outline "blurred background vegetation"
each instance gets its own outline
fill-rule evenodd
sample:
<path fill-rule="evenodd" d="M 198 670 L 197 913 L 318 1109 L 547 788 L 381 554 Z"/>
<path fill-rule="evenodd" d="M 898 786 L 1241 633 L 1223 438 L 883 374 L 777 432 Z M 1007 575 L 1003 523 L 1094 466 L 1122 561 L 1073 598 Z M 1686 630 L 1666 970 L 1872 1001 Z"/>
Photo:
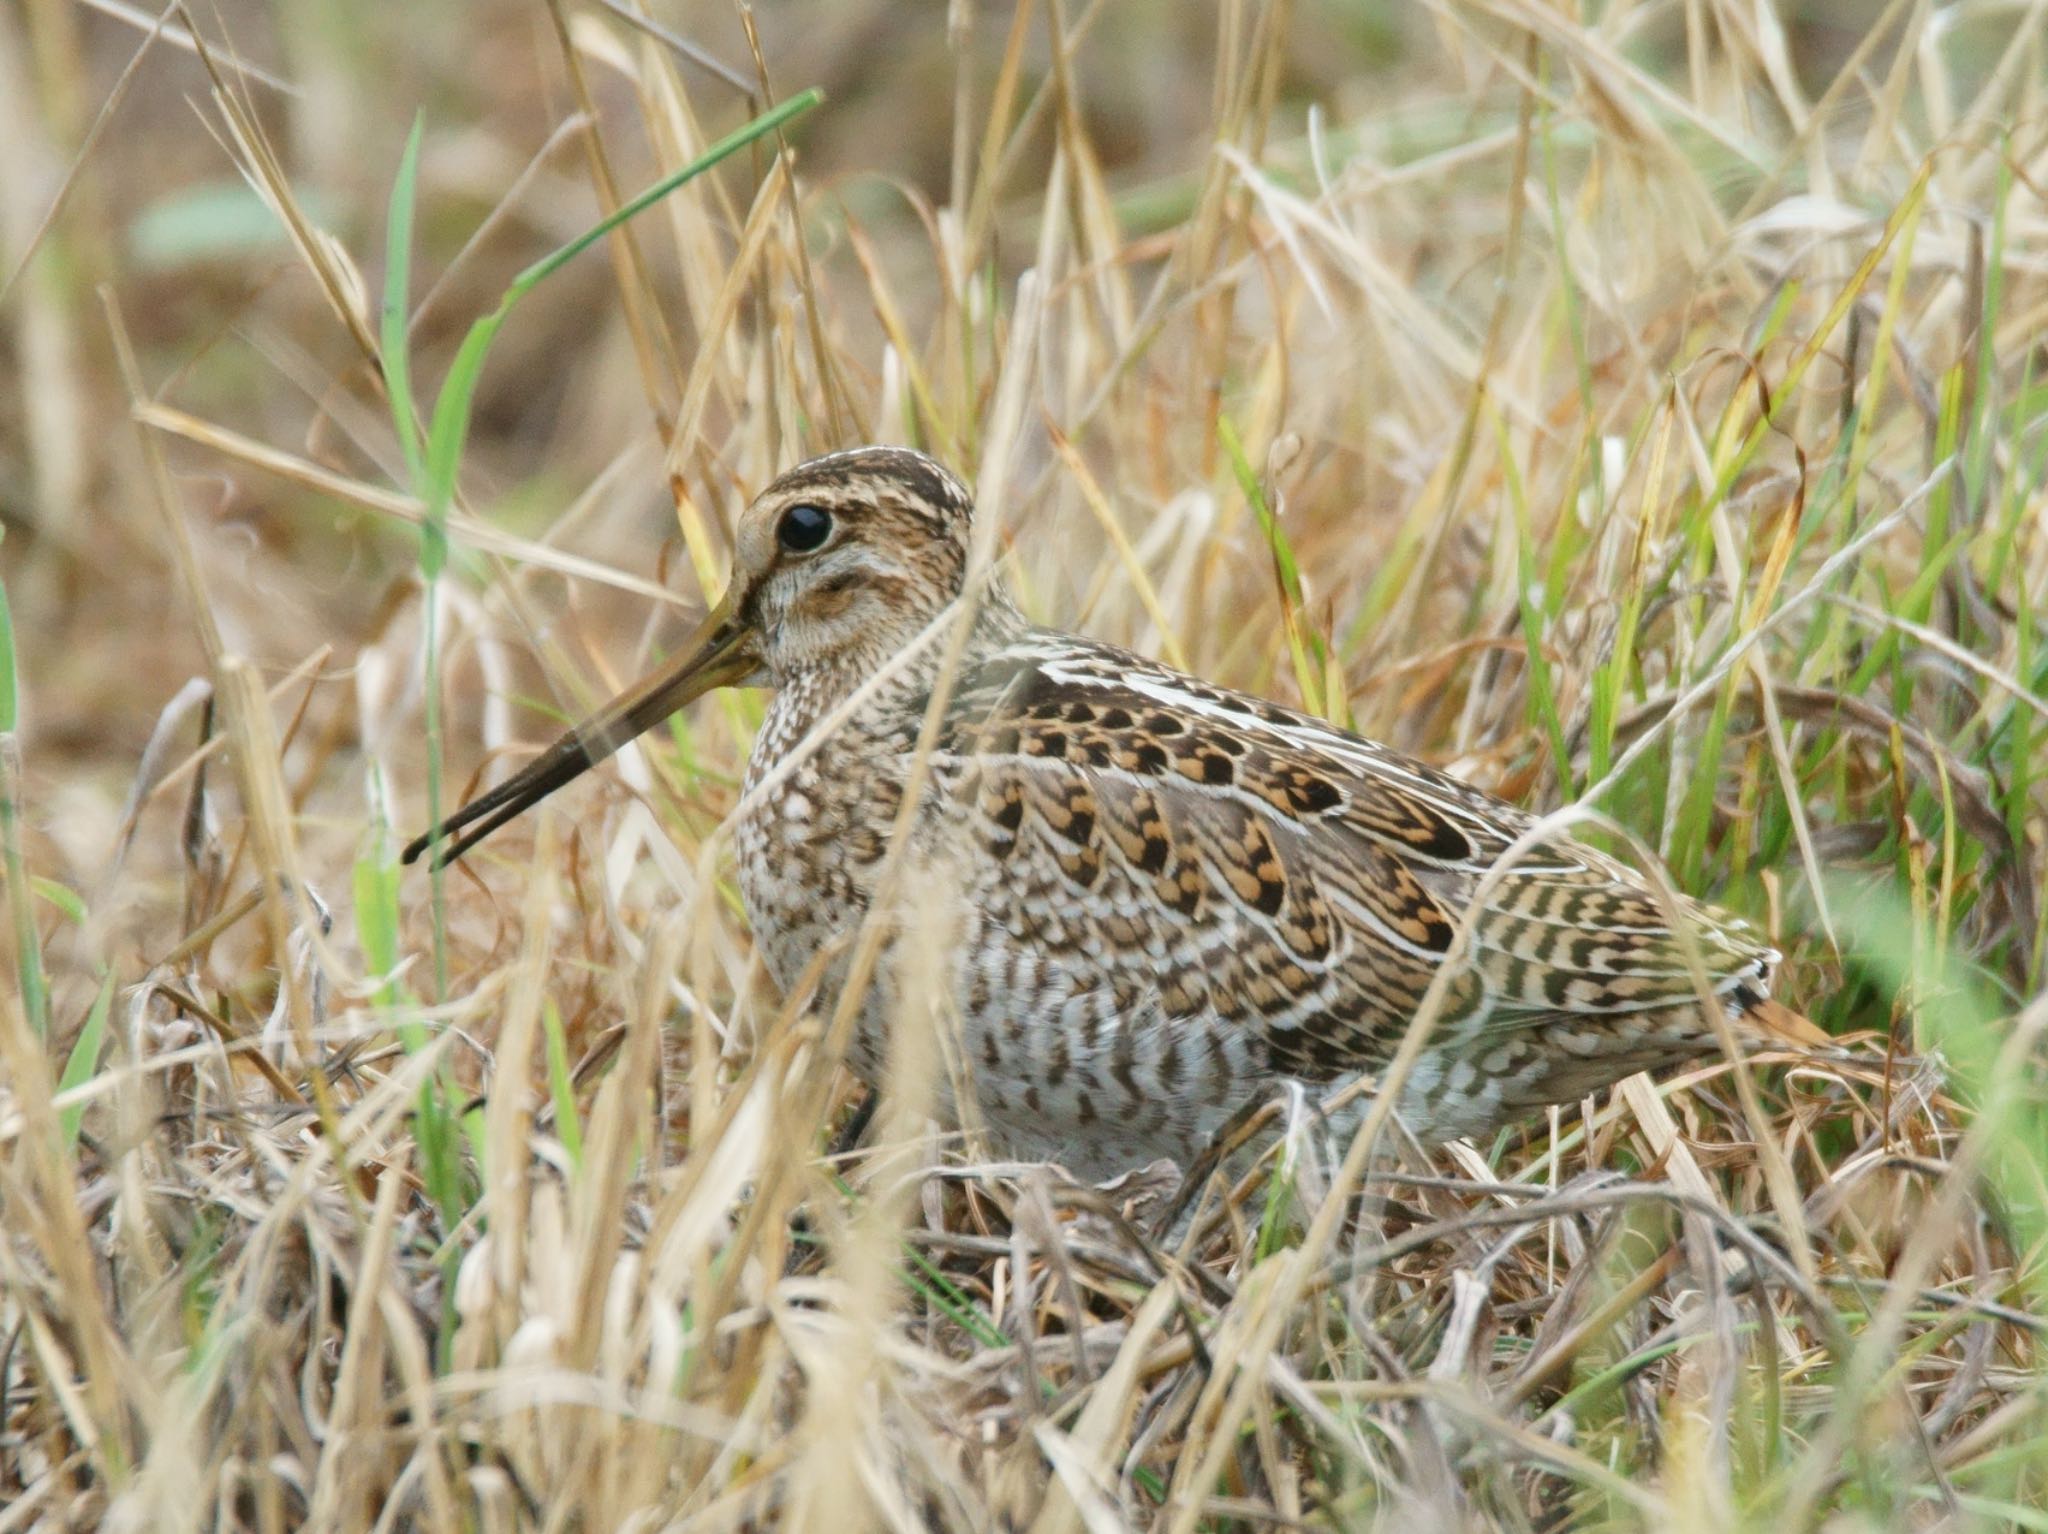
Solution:
<path fill-rule="evenodd" d="M 28 670 L 36 763 L 101 803 L 80 825 L 76 857 L 102 844 L 155 714 L 138 681 L 167 693 L 204 668 L 140 474 L 97 289 L 108 284 L 131 330 L 149 389 L 250 436 L 355 471 L 375 455 L 326 413 L 336 390 L 360 395 L 362 360 L 337 330 L 278 221 L 237 169 L 206 109 L 209 77 L 172 20 L 150 44 L 148 8 L 23 0 L 0 19 L 7 161 L 1 184 L 11 285 L 0 408 L 0 508 Z M 519 2 L 402 8 L 297 0 L 217 6 L 215 29 L 307 210 L 375 280 L 390 183 L 415 112 L 430 123 L 420 189 L 420 271 L 438 274 L 497 209 L 497 223 L 413 323 L 423 372 L 445 363 L 470 320 L 528 259 L 587 227 L 600 213 L 570 120 L 577 110 L 548 8 Z M 882 340 L 837 224 L 842 212 L 861 221 L 908 317 L 932 315 L 940 284 L 924 222 L 951 194 L 957 94 L 983 110 L 1000 72 L 1012 7 L 792 0 L 754 15 L 778 88 L 822 87 L 832 107 L 803 137 L 823 279 L 845 293 L 831 315 L 852 354 L 873 359 Z M 478 406 L 468 465 L 497 517 L 530 530 L 574 499 L 650 419 L 608 264 L 595 255 L 551 285 L 499 342 Z M 1512 126 L 1514 103 L 1473 41 L 1456 9 L 1380 4 L 1296 4 L 1289 8 L 1271 136 L 1298 170 L 1312 109 L 1345 154 L 1355 136 L 1389 174 Z M 1072 7 L 1074 104 L 1128 235 L 1157 231 L 1187 214 L 1206 170 L 1221 15 L 1206 4 L 1126 3 Z M 273 480 L 225 474 L 210 455 L 173 449 L 179 470 L 214 479 L 193 507 L 223 548 L 216 598 L 246 624 L 249 653 L 273 667 L 303 658 L 302 638 L 362 635 L 416 561 L 402 534 Z M 1482 321 L 1504 231 L 1499 198 L 1462 195 L 1500 177 L 1498 150 L 1415 188 L 1376 207 L 1374 225 L 1431 304 Z M 735 6 L 691 3 L 661 18 L 718 66 L 677 65 L 700 113 L 738 120 L 756 73 Z M 1031 261 L 1056 123 L 1043 111 L 1008 143 L 990 262 L 1005 283 Z M 1815 2 L 1781 9 L 1787 69 L 1809 99 L 1823 89 L 1883 7 Z M 620 180 L 630 190 L 656 171 L 629 78 L 594 61 L 584 76 Z M 1686 6 L 1653 6 L 1618 27 L 1618 51 L 1656 77 L 1685 78 Z M 1960 8 L 1943 46 L 1962 98 L 2000 56 L 2005 10 Z M 662 486 L 638 475 L 612 493 L 635 504 L 625 543 L 594 551 L 649 564 L 673 524 Z M 1045 77 L 1049 33 L 1039 25 L 1023 38 L 1027 77 Z M 17 265 L 61 189 L 66 205 L 26 274 Z M 1327 336 L 1360 372 L 1379 372 L 1365 336 Z M 624 50 L 636 32 L 596 6 L 579 14 Z M 650 243 L 663 293 L 674 299 L 673 253 Z M 1708 164 L 1709 181 L 1733 184 L 1736 166 Z M 696 340 L 670 304 L 678 341 Z"/>

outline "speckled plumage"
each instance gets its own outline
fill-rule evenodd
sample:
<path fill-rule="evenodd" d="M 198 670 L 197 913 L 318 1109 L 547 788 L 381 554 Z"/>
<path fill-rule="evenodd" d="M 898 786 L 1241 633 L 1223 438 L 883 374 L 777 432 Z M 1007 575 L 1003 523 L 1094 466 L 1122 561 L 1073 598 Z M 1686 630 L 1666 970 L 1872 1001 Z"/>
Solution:
<path fill-rule="evenodd" d="M 994 584 L 980 596 L 957 671 L 942 698 L 897 888 L 947 937 L 942 954 L 920 952 L 918 974 L 944 976 L 979 1119 L 999 1155 L 1057 1160 L 1079 1175 L 1103 1178 L 1163 1155 L 1187 1164 L 1235 1112 L 1295 1081 L 1319 1093 L 1386 1065 L 1478 887 L 1532 818 L 1462 782 L 1311 717 L 1203 682 L 1116 648 L 1028 624 Z M 751 759 L 736 841 L 741 891 L 766 964 L 779 985 L 793 987 L 822 946 L 867 920 L 943 667 L 944 641 L 902 654 L 962 590 L 973 506 L 963 486 L 926 457 L 898 449 L 862 449 L 803 464 L 768 489 L 742 520 L 733 590 L 707 633 L 724 679 L 766 683 L 777 691 Z M 1605 855 L 1560 838 L 1521 858 L 1476 911 L 1472 942 L 1398 1108 L 1425 1140 L 1481 1133 L 1529 1112 L 1716 1049 L 1679 941 L 1641 878 Z M 1767 999 L 1773 952 L 1735 919 L 1688 901 L 1684 908 L 1713 989 L 1747 1042 L 1820 1042 L 1811 1025 Z M 449 822 L 488 829 L 691 694 L 684 668 L 570 736 L 536 766 Z M 886 1070 L 897 968 L 887 953 L 857 1017 L 851 1066 L 871 1082 Z M 795 553 L 777 542 L 791 506 L 824 510 L 832 531 L 820 547 Z M 849 965 L 845 943 L 824 970 L 819 1006 L 833 1003 Z M 884 912 L 893 937 L 916 924 Z"/>

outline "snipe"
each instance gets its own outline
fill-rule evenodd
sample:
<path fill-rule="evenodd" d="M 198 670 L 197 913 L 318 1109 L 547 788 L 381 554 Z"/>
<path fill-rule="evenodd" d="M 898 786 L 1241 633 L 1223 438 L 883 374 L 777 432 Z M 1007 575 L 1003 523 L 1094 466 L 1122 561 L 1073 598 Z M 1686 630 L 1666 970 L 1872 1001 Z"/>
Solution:
<path fill-rule="evenodd" d="M 1532 818 L 1471 786 L 1324 722 L 1068 633 L 1032 626 L 993 583 L 982 594 L 934 737 L 908 846 L 917 888 L 945 892 L 956 936 L 937 968 L 950 982 L 979 1115 L 998 1151 L 1101 1179 L 1163 1155 L 1187 1165 L 1238 1110 L 1292 1080 L 1320 1090 L 1383 1067 L 1397 1046 L 1474 893 Z M 951 473 L 915 451 L 868 447 L 809 461 L 775 481 L 741 518 L 729 592 L 675 659 L 406 851 L 451 858 L 660 719 L 722 684 L 776 689 L 746 775 L 750 791 L 836 713 L 815 749 L 746 811 L 735 830 L 740 888 L 769 972 L 787 989 L 824 943 L 861 925 L 873 898 L 947 646 L 902 653 L 963 592 L 973 500 Z M 1719 1047 L 1700 1007 L 1681 939 L 1640 877 L 1596 850 L 1555 839 L 1519 861 L 1484 900 L 1435 1028 L 1398 1105 L 1407 1126 L 1430 1141 L 1467 1135 Z M 1827 1042 L 1814 1025 L 1767 998 L 1774 952 L 1729 915 L 1687 901 L 1682 914 L 1736 1035 L 1748 1044 Z M 856 1021 L 852 1066 L 871 1082 L 882 1072 L 895 1006 L 885 961 Z M 848 967 L 844 948 L 823 979 L 821 1006 L 831 1003 Z"/>

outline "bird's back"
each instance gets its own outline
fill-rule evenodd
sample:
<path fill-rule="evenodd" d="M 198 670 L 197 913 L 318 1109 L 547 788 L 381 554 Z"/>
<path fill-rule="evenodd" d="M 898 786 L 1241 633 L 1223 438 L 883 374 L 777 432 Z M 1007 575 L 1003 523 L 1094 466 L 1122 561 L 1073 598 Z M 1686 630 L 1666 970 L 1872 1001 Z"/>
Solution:
<path fill-rule="evenodd" d="M 1784 1013 L 1765 1004 L 1774 952 L 1737 920 L 1680 897 L 1667 907 L 1639 876 L 1609 857 L 1561 838 L 1521 849 L 1498 879 L 1488 878 L 1533 819 L 1464 783 L 1311 717 L 1205 683 L 1114 648 L 1034 630 L 962 679 L 945 734 L 954 821 L 972 871 L 976 974 L 985 985 L 1018 974 L 1007 995 L 969 997 L 1002 1017 L 1014 1048 L 1042 1038 L 1046 1078 L 1073 1079 L 1079 1056 L 1107 1062 L 1091 1107 L 1096 1118 L 1157 1113 L 1157 1099 L 1190 1098 L 1205 1126 L 1286 1079 L 1330 1084 L 1385 1067 L 1471 909 L 1470 939 L 1448 978 L 1434 1031 L 1401 1106 L 1416 1132 L 1435 1140 L 1473 1132 L 1717 1047 L 1685 946 L 1741 1034 L 1763 1037 Z"/>
<path fill-rule="evenodd" d="M 1639 877 L 1607 856 L 1562 839 L 1524 850 L 1497 880 L 1487 876 L 1533 822 L 1526 814 L 1444 774 L 1311 717 L 1205 683 L 1114 648 L 1035 628 L 970 655 L 951 692 L 931 760 L 914 855 L 921 899 L 938 883 L 959 895 L 946 973 L 980 1112 L 1002 1154 L 1058 1158 L 1077 1171 L 1105 1176 L 1161 1154 L 1185 1162 L 1234 1111 L 1290 1082 L 1333 1085 L 1385 1067 L 1471 909 L 1471 933 L 1401 1107 L 1411 1129 L 1431 1140 L 1472 1133 L 1716 1047 L 1674 917 L 1683 922 L 1709 986 L 1741 1033 L 1761 1038 L 1782 1011 L 1766 1003 L 1773 952 L 1736 920 L 1684 899 L 1669 911 Z M 856 924 L 866 907 L 854 870 L 873 867 L 908 774 L 929 687 L 912 684 L 889 691 L 815 757 L 800 835 L 835 843 L 836 856 L 797 860 L 756 838 L 750 906 L 771 862 L 807 884 L 808 920 Z M 877 994 L 855 1065 L 874 1075 L 894 998 Z M 834 795 L 829 828 L 810 800 Z"/>

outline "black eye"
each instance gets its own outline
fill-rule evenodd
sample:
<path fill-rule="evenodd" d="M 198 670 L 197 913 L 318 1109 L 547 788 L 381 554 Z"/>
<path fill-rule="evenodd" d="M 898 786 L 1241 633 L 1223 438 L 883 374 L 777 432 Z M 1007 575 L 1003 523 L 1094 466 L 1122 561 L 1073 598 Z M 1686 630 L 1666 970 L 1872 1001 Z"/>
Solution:
<path fill-rule="evenodd" d="M 831 514 L 820 507 L 808 504 L 797 504 L 787 509 L 781 517 L 777 531 L 778 541 L 784 549 L 798 553 L 810 552 L 822 546 L 831 534 L 833 523 Z"/>

